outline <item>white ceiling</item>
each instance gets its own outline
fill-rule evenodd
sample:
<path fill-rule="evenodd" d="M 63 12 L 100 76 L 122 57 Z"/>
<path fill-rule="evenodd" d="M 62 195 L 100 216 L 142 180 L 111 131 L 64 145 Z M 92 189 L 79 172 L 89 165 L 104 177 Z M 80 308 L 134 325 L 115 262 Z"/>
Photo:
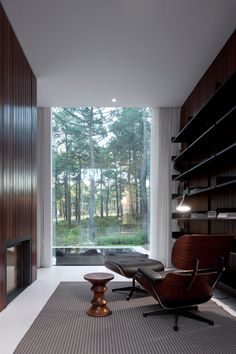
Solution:
<path fill-rule="evenodd" d="M 236 0 L 20 0 L 1 0 L 3 6 L 13 27 L 38 81 L 38 106 L 112 106 L 111 98 L 117 97 L 117 106 L 178 106 L 182 104 L 202 75 L 206 70 L 235 28 Z"/>

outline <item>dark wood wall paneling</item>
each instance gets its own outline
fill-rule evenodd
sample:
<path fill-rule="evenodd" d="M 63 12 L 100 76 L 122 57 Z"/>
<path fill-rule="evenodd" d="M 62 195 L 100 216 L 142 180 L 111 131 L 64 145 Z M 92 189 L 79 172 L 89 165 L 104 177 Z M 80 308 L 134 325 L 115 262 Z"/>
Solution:
<path fill-rule="evenodd" d="M 0 182 L 2 185 L 0 197 L 0 245 L 1 249 L 0 264 L 1 269 L 0 290 L 0 310 L 6 306 L 6 275 L 5 242 L 11 240 L 19 240 L 24 237 L 30 237 L 31 241 L 31 281 L 35 280 L 37 275 L 36 244 L 36 118 L 36 80 L 6 16 L 0 4 L 0 70 L 1 74 L 0 79 L 0 148 L 0 169 L 1 173 Z"/>
<path fill-rule="evenodd" d="M 37 182 L 37 174 L 36 157 L 37 153 L 36 148 L 36 142 L 37 130 L 36 132 L 37 124 L 37 97 L 36 93 L 37 87 L 37 83 L 36 78 L 32 72 L 31 75 L 31 87 L 32 97 L 31 112 L 32 116 L 31 123 L 31 148 L 32 146 L 31 155 L 31 160 L 32 164 L 31 169 L 31 219 L 32 223 L 31 228 L 31 244 L 32 250 L 31 248 L 32 266 L 32 281 L 36 280 L 37 276 L 37 236 L 36 232 L 37 228 L 36 220 L 37 202 L 36 198 Z"/>
<path fill-rule="evenodd" d="M 4 248 L 5 244 L 3 225 L 4 225 L 3 210 L 4 210 L 3 205 L 3 78 L 3 38 L 3 11 L 0 5 L 0 310 L 5 307 L 5 295 L 6 291 L 5 274 L 5 269 L 6 257 Z"/>
<path fill-rule="evenodd" d="M 200 109 L 216 91 L 218 84 L 223 82 L 229 78 L 236 69 L 236 30 L 231 36 L 206 72 L 200 80 L 181 108 L 181 128 L 185 126 L 194 114 L 198 112 Z M 218 205 L 222 205 L 223 208 L 231 208 L 236 206 L 236 191 L 229 190 L 231 191 L 224 190 L 216 193 L 212 193 L 209 197 L 206 193 L 204 196 L 191 199 L 191 206 L 193 206 L 193 210 L 214 210 Z M 198 233 L 236 233 L 236 221 L 229 221 L 225 222 L 220 220 L 205 222 L 207 221 L 191 220 L 189 223 L 189 228 L 191 232 Z M 236 167 L 232 165 L 232 162 L 223 161 L 220 167 L 214 166 L 215 172 L 218 176 L 236 175 Z M 189 182 L 192 187 L 197 186 L 207 186 L 208 177 L 206 174 L 204 181 L 204 176 L 193 179 Z M 186 147 L 184 143 L 183 147 Z"/>
<path fill-rule="evenodd" d="M 216 91 L 217 84 L 225 81 L 236 69 L 236 30 L 231 36 L 208 69 L 186 100 L 181 108 L 181 127 L 185 126 L 189 119 L 189 117 L 193 116 L 206 102 Z"/>

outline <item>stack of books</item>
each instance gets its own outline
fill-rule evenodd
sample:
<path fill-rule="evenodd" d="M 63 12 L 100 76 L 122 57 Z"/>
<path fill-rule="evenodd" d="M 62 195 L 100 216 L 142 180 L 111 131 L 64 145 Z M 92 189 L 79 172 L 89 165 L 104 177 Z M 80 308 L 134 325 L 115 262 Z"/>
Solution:
<path fill-rule="evenodd" d="M 236 208 L 220 208 L 216 210 L 217 212 L 217 218 L 222 219 L 227 219 L 225 218 L 232 219 L 236 219 Z"/>
<path fill-rule="evenodd" d="M 217 216 L 217 218 L 223 218 L 221 219 L 227 218 L 232 219 L 236 219 L 236 212 L 219 212 Z"/>
<path fill-rule="evenodd" d="M 203 218 L 207 218 L 208 216 L 207 217 L 207 212 L 203 212 L 199 211 L 200 212 L 195 212 L 191 213 L 191 218 L 199 218 L 199 219 Z"/>
<path fill-rule="evenodd" d="M 216 218 L 217 216 L 217 212 L 213 210 L 212 211 L 208 211 L 207 214 L 208 218 Z"/>

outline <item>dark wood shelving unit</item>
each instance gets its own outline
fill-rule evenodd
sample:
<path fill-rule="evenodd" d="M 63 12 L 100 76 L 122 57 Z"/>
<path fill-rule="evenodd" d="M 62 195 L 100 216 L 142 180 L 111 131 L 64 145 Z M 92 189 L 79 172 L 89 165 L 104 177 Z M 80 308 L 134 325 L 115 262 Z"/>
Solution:
<path fill-rule="evenodd" d="M 210 98 L 198 111 L 190 120 L 179 133 L 176 137 L 172 139 L 172 143 L 183 142 L 188 142 L 192 140 L 195 140 L 196 134 L 201 135 L 205 131 L 220 118 L 226 113 L 230 111 L 235 104 L 234 92 L 236 84 L 236 72 L 234 72 L 216 91 Z M 225 101 L 225 97 L 227 97 L 227 101 L 222 107 L 222 101 Z"/>
<path fill-rule="evenodd" d="M 209 217 L 187 217 L 183 216 L 181 217 L 177 217 L 177 219 L 186 220 L 197 221 L 201 220 L 202 222 L 203 220 L 206 221 L 216 220 L 219 221 L 236 220 L 236 218 L 231 218 L 229 217 L 225 218 Z"/>
<path fill-rule="evenodd" d="M 215 154 L 207 158 L 191 168 L 176 176 L 174 178 L 175 181 L 182 181 L 187 178 L 189 178 L 192 174 L 196 174 L 206 167 L 208 167 L 209 168 L 212 163 L 218 163 L 218 160 L 225 157 L 229 157 L 229 154 L 231 154 L 235 153 L 236 149 L 236 142 L 231 145 L 226 147 L 220 151 L 215 153 Z M 236 140 L 236 135 L 235 138 Z"/>
<path fill-rule="evenodd" d="M 215 161 L 216 155 L 214 155 L 207 158 L 207 159 L 203 161 L 189 169 L 178 175 L 173 179 L 176 181 L 182 181 L 191 177 L 192 174 L 200 173 L 204 168 L 204 167 L 208 166 L 209 168 L 210 163 L 213 162 L 214 159 Z"/>
<path fill-rule="evenodd" d="M 236 180 L 230 182 L 224 183 L 217 185 L 205 188 L 202 188 L 198 190 L 196 190 L 192 192 L 190 191 L 187 195 L 186 193 L 186 198 L 194 197 L 195 196 L 201 194 L 208 193 L 212 191 L 214 191 L 221 188 L 227 188 L 227 186 L 229 187 L 234 184 L 236 184 Z M 182 197 L 182 195 L 176 194 L 172 194 L 172 199 L 181 199 Z"/>
<path fill-rule="evenodd" d="M 216 185 L 210 187 L 204 188 L 200 189 L 202 190 L 191 192 L 187 195 L 188 197 L 195 196 L 200 194 L 207 193 L 215 191 L 219 191 L 220 189 L 229 188 L 235 185 L 236 185 L 236 179 L 231 181 L 230 181 Z"/>
<path fill-rule="evenodd" d="M 188 156 L 190 156 L 198 153 L 198 149 L 205 144 L 209 145 L 213 145 L 214 148 L 216 143 L 215 141 L 215 137 L 219 135 L 219 136 L 222 135 L 222 130 L 224 129 L 226 134 L 227 132 L 228 134 L 230 128 L 229 127 L 231 123 L 231 126 L 234 122 L 233 121 L 234 118 L 236 121 L 236 106 L 233 107 L 233 108 L 222 117 L 213 125 L 211 126 L 197 138 L 184 150 L 177 156 L 173 156 L 172 160 L 175 164 L 175 167 L 178 162 L 188 158 Z"/>
<path fill-rule="evenodd" d="M 182 233 L 223 234 L 236 234 L 236 218 L 231 213 L 231 217 L 217 217 L 217 210 L 236 210 L 236 135 L 235 131 L 236 123 L 236 73 L 234 70 L 229 78 L 226 79 L 209 99 L 203 104 L 201 104 L 201 108 L 187 121 L 187 115 L 193 109 L 192 100 L 188 111 L 184 106 L 184 120 L 185 124 L 176 137 L 172 137 L 172 143 L 182 143 L 183 150 L 176 156 L 172 156 L 172 162 L 174 169 L 180 173 L 171 177 L 174 183 L 178 182 L 180 186 L 179 190 L 172 195 L 172 200 L 176 200 L 180 201 L 185 193 L 184 202 L 191 207 L 191 211 L 185 214 L 173 212 L 172 217 L 173 220 L 178 220 L 180 230 L 173 232 L 172 237 L 177 239 Z M 216 216 L 204 216 L 209 211 L 216 211 Z M 191 216 L 191 214 L 197 215 L 199 212 L 199 216 Z M 196 95 L 200 95 L 198 90 Z"/>

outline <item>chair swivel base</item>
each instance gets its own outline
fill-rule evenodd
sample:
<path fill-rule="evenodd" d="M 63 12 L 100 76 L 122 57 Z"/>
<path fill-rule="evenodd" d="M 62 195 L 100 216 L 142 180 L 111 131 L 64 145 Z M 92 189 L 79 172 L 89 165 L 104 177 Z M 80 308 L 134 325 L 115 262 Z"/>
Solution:
<path fill-rule="evenodd" d="M 174 314 L 175 316 L 175 321 L 174 328 L 173 326 L 174 331 L 178 331 L 179 327 L 178 326 L 178 318 L 180 315 L 184 317 L 193 319 L 199 321 L 207 323 L 212 326 L 214 325 L 214 321 L 211 320 L 193 313 L 188 311 L 194 310 L 196 311 L 198 310 L 198 306 L 189 306 L 189 307 L 181 309 L 161 309 L 159 310 L 146 313 L 143 313 L 144 318 L 145 317 L 155 315 L 170 314 Z"/>
<path fill-rule="evenodd" d="M 127 301 L 129 301 L 134 292 L 137 292 L 147 294 L 147 291 L 145 289 L 141 288 L 140 287 L 135 285 L 135 280 L 133 277 L 132 282 L 132 286 L 129 286 L 120 288 L 116 288 L 112 289 L 112 292 L 127 291 L 129 291 L 129 293 L 126 298 Z"/>

